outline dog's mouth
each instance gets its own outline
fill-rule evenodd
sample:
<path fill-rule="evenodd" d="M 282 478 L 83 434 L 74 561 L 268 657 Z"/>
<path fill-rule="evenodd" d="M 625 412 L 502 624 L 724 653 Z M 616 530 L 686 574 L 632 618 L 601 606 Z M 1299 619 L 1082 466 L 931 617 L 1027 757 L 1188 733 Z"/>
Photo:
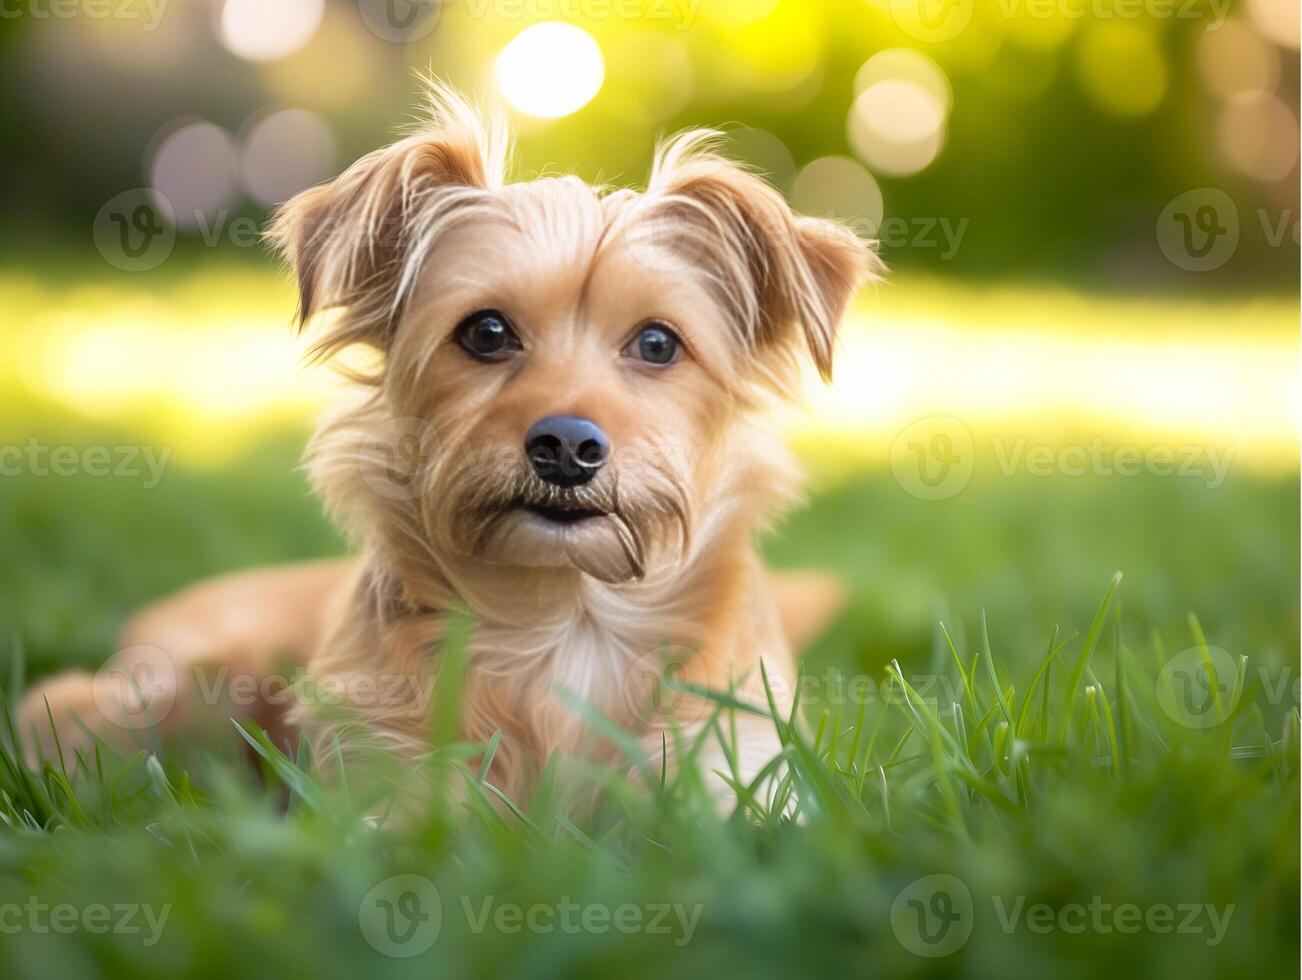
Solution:
<path fill-rule="evenodd" d="M 529 503 L 521 501 L 517 506 L 527 512 L 552 523 L 570 525 L 607 516 L 607 512 L 597 508 L 576 503 L 557 502 L 541 503 Z"/>

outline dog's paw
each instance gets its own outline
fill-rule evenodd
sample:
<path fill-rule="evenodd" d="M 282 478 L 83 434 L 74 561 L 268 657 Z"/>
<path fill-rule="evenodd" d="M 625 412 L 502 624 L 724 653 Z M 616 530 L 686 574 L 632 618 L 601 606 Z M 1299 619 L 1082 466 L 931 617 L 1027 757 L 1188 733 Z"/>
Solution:
<path fill-rule="evenodd" d="M 178 713 L 178 688 L 174 671 L 158 669 L 150 658 L 131 651 L 133 657 L 112 660 L 97 672 L 72 671 L 45 678 L 26 694 L 17 710 L 16 725 L 27 763 L 37 769 L 43 760 L 72 769 L 80 750 L 89 761 L 99 740 L 115 752 L 127 755 L 149 744 L 154 736 L 164 733 L 164 723 L 174 722 Z M 153 648 L 139 648 L 156 659 L 163 654 Z"/>

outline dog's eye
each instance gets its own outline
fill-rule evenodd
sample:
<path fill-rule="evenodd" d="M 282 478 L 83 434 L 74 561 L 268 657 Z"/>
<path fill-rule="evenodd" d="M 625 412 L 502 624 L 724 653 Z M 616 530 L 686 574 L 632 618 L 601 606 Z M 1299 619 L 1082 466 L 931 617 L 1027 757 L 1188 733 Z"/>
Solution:
<path fill-rule="evenodd" d="M 495 310 L 484 310 L 475 313 L 463 320 L 456 330 L 455 337 L 460 346 L 474 357 L 482 359 L 494 359 L 508 352 L 521 349 L 520 341 L 503 315 Z"/>
<path fill-rule="evenodd" d="M 646 363 L 661 367 L 669 365 L 678 359 L 681 351 L 681 341 L 669 328 L 661 324 L 648 324 L 635 336 L 627 349 L 626 353 Z"/>

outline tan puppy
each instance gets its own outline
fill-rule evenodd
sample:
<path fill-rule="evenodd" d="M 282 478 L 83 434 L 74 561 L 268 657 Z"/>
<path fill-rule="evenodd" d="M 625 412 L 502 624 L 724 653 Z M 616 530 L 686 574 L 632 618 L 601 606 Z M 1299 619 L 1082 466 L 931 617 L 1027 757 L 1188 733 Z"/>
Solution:
<path fill-rule="evenodd" d="M 271 234 L 298 274 L 302 320 L 320 327 L 314 351 L 323 358 L 360 346 L 375 353 L 374 369 L 359 377 L 359 397 L 323 422 L 309 448 L 310 473 L 330 512 L 358 542 L 357 561 L 276 569 L 204 584 L 145 612 L 126 632 L 127 650 L 107 673 L 58 677 L 30 695 L 22 711 L 24 730 L 45 728 L 45 696 L 68 741 L 74 715 L 99 734 L 114 735 L 115 715 L 152 716 L 166 732 L 192 725 L 201 707 L 299 726 L 321 747 L 376 748 L 414 759 L 429 750 L 428 697 L 438 677 L 447 610 L 467 608 L 475 619 L 458 734 L 473 742 L 503 733 L 489 778 L 511 796 L 524 799 L 549 755 L 609 755 L 574 708 L 576 698 L 643 734 L 649 755 L 660 756 L 666 725 L 699 726 L 707 706 L 690 698 L 661 713 L 645 711 L 667 650 L 685 678 L 762 704 L 761 660 L 782 700 L 793 690 L 794 667 L 780 612 L 752 539 L 796 495 L 797 467 L 763 416 L 771 400 L 794 393 L 803 355 L 829 376 L 836 326 L 856 288 L 880 268 L 869 246 L 835 223 L 795 215 L 768 184 L 710 150 L 710 133 L 680 135 L 659 149 L 646 193 L 590 187 L 573 176 L 506 184 L 507 139 L 459 96 L 435 84 L 428 126 L 360 160 L 333 182 L 302 193 L 282 208 Z M 737 753 L 709 744 L 704 765 L 750 778 L 780 750 L 770 721 L 739 714 Z M 273 676 L 277 654 L 308 661 L 311 684 L 335 709 L 262 683 L 256 704 L 240 710 L 230 676 Z M 835 606 L 834 588 L 806 579 L 786 590 L 787 631 L 802 640 Z"/>

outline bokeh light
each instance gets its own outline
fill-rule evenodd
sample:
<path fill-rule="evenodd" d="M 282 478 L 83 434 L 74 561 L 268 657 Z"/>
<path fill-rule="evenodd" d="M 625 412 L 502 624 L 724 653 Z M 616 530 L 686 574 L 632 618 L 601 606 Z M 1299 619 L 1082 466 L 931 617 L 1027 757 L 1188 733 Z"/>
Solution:
<path fill-rule="evenodd" d="M 529 26 L 506 45 L 496 59 L 495 72 L 497 83 L 504 97 L 513 108 L 524 114 L 540 118 L 557 118 L 571 114 L 586 105 L 601 88 L 605 73 L 604 60 L 596 41 L 580 27 L 559 22 L 547 22 Z"/>
<path fill-rule="evenodd" d="M 906 176 L 921 171 L 935 159 L 943 143 L 944 111 L 930 92 L 913 82 L 903 79 L 889 79 L 873 84 L 856 98 L 848 118 L 847 136 L 857 154 L 877 172 L 894 176 Z"/>
<path fill-rule="evenodd" d="M 164 127 L 155 138 L 146 165 L 150 188 L 165 197 L 172 207 L 178 227 L 192 228 L 211 222 L 236 194 L 236 151 L 233 139 L 224 129 L 212 123 L 200 120 L 178 120 Z"/>
<path fill-rule="evenodd" d="M 794 177 L 796 168 L 792 153 L 779 137 L 767 131 L 749 127 L 740 127 L 727 131 L 722 151 L 725 155 L 745 163 L 754 171 L 780 189 L 787 189 Z"/>
<path fill-rule="evenodd" d="M 268 100 L 319 110 L 338 112 L 355 106 L 365 92 L 372 96 L 383 88 L 391 70 L 391 46 L 368 32 L 357 30 L 357 9 L 330 3 L 312 41 L 288 57 L 259 64 L 259 75 L 267 87 Z M 322 84 L 327 77 L 330 84 Z"/>
<path fill-rule="evenodd" d="M 233 53 L 249 61 L 270 61 L 288 56 L 303 47 L 316 31 L 324 14 L 324 0 L 226 0 L 221 12 L 220 35 L 223 44 Z"/>
<path fill-rule="evenodd" d="M 919 53 L 905 49 L 890 49 L 873 56 L 860 68 L 855 80 L 856 98 L 847 117 L 847 136 L 856 153 L 876 172 L 903 177 L 918 172 L 934 161 L 944 143 L 946 121 L 953 98 L 949 83 L 943 71 L 934 61 Z"/>
<path fill-rule="evenodd" d="M 1229 101 L 1221 111 L 1216 128 L 1216 146 L 1224 161 L 1238 173 L 1262 182 L 1276 182 L 1287 176 L 1297 163 L 1299 154 L 1299 127 L 1297 118 L 1293 111 L 1271 92 L 1252 92 L 1239 95 Z"/>
<path fill-rule="evenodd" d="M 1299 48 L 1300 35 L 1302 31 L 1300 27 L 1300 9 L 1298 0 L 1246 0 L 1246 7 L 1251 19 L 1263 35 L 1278 44 L 1295 50 Z"/>
<path fill-rule="evenodd" d="M 821 39 L 813 20 L 813 11 L 808 5 L 784 0 L 761 18 L 737 27 L 729 41 L 742 60 L 751 70 L 749 81 L 751 89 L 764 92 L 783 93 L 798 89 L 807 81 L 818 74 L 822 52 Z"/>
<path fill-rule="evenodd" d="M 1245 92 L 1273 91 L 1280 77 L 1280 59 L 1276 49 L 1264 41 L 1248 26 L 1240 20 L 1231 19 L 1216 27 L 1209 27 L 1200 33 L 1197 51 L 1197 64 L 1203 79 L 1209 90 L 1220 98 L 1228 99 Z"/>
<path fill-rule="evenodd" d="M 239 171 L 242 184 L 250 197 L 262 204 L 270 206 L 284 202 L 296 193 L 331 176 L 335 153 L 335 141 L 328 125 L 317 114 L 301 109 L 286 109 L 255 117 L 247 126 L 242 142 Z"/>
<path fill-rule="evenodd" d="M 854 76 L 854 90 L 857 94 L 846 121 L 846 134 L 855 153 L 876 172 L 904 178 L 929 166 L 945 143 L 945 126 L 954 97 L 943 69 L 927 56 L 905 48 L 892 48 L 870 57 Z"/>
<path fill-rule="evenodd" d="M 871 236 L 880 228 L 884 207 L 881 191 L 874 178 L 859 163 L 844 157 L 829 156 L 817 159 L 806 165 L 795 178 L 791 194 L 792 206 L 805 215 L 837 218 L 849 223 L 860 235 Z"/>
<path fill-rule="evenodd" d="M 919 52 L 904 48 L 882 50 L 865 61 L 856 74 L 854 82 L 854 93 L 858 95 L 877 82 L 897 79 L 908 80 L 924 88 L 947 114 L 952 106 L 952 89 L 946 73 L 934 60 Z"/>
<path fill-rule="evenodd" d="M 1154 33 L 1149 27 L 1132 21 L 1109 20 L 1091 23 L 1083 34 L 1077 53 L 1077 65 L 1083 89 L 1098 106 L 1111 114 L 1122 117 L 1138 117 L 1151 113 L 1162 101 L 1168 89 L 1168 69 Z"/>

